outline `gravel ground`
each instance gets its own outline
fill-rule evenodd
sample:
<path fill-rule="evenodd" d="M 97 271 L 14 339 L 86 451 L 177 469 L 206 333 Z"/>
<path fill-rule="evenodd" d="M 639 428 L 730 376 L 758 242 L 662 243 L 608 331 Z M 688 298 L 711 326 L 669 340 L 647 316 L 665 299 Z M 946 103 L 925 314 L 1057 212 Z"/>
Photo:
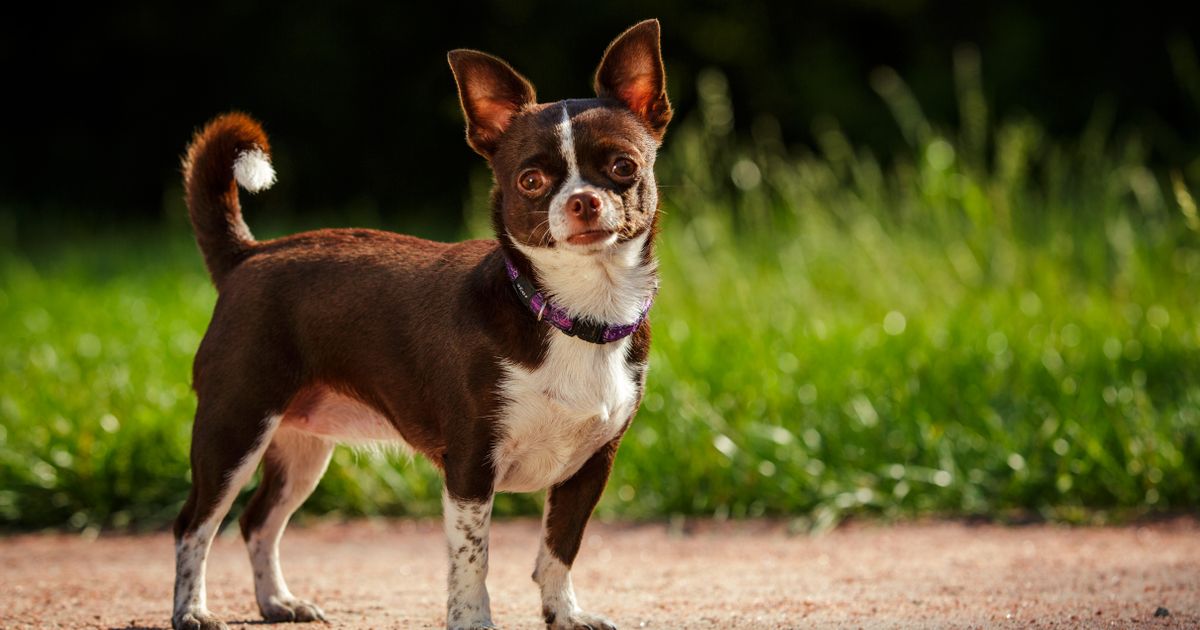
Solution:
<path fill-rule="evenodd" d="M 613 619 L 621 628 L 791 628 L 1200 627 L 1200 522 L 1186 519 L 1125 528 L 1003 527 L 940 522 L 887 526 L 867 524 L 847 525 L 821 537 L 788 536 L 782 524 L 766 522 L 689 524 L 681 534 L 662 524 L 592 524 L 573 574 L 583 607 Z M 160 628 L 169 626 L 173 547 L 169 534 L 88 538 L 56 534 L 0 537 L 0 628 Z M 348 523 L 322 523 L 289 531 L 283 542 L 283 567 L 293 592 L 320 604 L 336 628 L 440 628 L 444 623 L 445 562 L 440 524 L 430 521 L 360 521 Z M 540 603 L 530 578 L 539 523 L 521 520 L 494 524 L 489 584 L 495 621 L 503 628 L 540 628 Z M 209 607 L 232 625 L 257 622 L 249 564 L 233 526 L 215 542 L 209 568 Z"/>

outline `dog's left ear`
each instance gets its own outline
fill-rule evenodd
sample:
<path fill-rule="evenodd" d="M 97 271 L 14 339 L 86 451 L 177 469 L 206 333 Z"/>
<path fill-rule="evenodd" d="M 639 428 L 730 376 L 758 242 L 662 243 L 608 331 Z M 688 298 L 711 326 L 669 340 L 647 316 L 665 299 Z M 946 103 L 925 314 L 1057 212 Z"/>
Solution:
<path fill-rule="evenodd" d="M 666 92 L 665 75 L 660 46 L 660 26 L 658 20 L 652 19 L 638 23 L 619 36 L 609 45 L 596 72 L 595 81 L 596 94 L 603 98 L 612 98 L 621 102 L 646 123 L 655 137 L 660 141 L 672 116 L 672 112 Z"/>
<path fill-rule="evenodd" d="M 448 52 L 448 60 L 457 83 L 461 105 L 467 119 L 467 143 L 479 153 L 490 160 L 496 149 L 500 138 L 508 126 L 513 116 L 527 106 L 536 103 L 536 95 L 532 84 L 501 59 L 477 51 L 461 49 Z"/>

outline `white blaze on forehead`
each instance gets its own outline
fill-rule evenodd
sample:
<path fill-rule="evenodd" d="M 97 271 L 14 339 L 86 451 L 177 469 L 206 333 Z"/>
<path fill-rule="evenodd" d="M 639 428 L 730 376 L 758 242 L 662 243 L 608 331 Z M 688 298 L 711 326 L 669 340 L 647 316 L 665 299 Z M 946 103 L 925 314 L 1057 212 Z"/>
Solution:
<path fill-rule="evenodd" d="M 571 119 L 566 105 L 564 103 L 562 113 L 562 119 L 558 126 L 560 139 L 560 147 L 568 169 L 563 189 L 577 188 L 581 183 L 576 154 Z"/>

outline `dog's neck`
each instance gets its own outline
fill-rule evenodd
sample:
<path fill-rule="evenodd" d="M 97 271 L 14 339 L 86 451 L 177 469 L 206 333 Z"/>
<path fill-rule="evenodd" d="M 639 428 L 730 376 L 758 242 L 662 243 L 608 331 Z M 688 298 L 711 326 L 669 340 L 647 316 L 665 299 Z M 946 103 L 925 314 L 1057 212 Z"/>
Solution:
<path fill-rule="evenodd" d="M 655 291 L 657 284 L 657 262 L 652 253 L 651 230 L 602 252 L 584 254 L 557 248 L 529 247 L 508 239 L 512 245 L 531 265 L 538 288 L 556 305 L 567 310 L 572 317 L 583 317 L 600 322 L 620 324 L 637 320 L 647 300 Z"/>

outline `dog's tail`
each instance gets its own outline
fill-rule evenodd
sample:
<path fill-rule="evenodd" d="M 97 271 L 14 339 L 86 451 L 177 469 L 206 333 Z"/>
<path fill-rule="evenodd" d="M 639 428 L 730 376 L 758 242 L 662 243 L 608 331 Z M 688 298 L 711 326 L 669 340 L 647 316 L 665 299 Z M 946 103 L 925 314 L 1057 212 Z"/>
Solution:
<path fill-rule="evenodd" d="M 242 216 L 237 188 L 238 184 L 252 193 L 267 189 L 275 182 L 275 173 L 270 161 L 268 140 L 260 124 L 245 114 L 235 112 L 216 117 L 194 136 L 183 160 L 184 181 L 187 206 L 198 244 L 215 285 L 220 288 L 223 278 L 247 256 L 255 245 L 255 241 Z"/>

